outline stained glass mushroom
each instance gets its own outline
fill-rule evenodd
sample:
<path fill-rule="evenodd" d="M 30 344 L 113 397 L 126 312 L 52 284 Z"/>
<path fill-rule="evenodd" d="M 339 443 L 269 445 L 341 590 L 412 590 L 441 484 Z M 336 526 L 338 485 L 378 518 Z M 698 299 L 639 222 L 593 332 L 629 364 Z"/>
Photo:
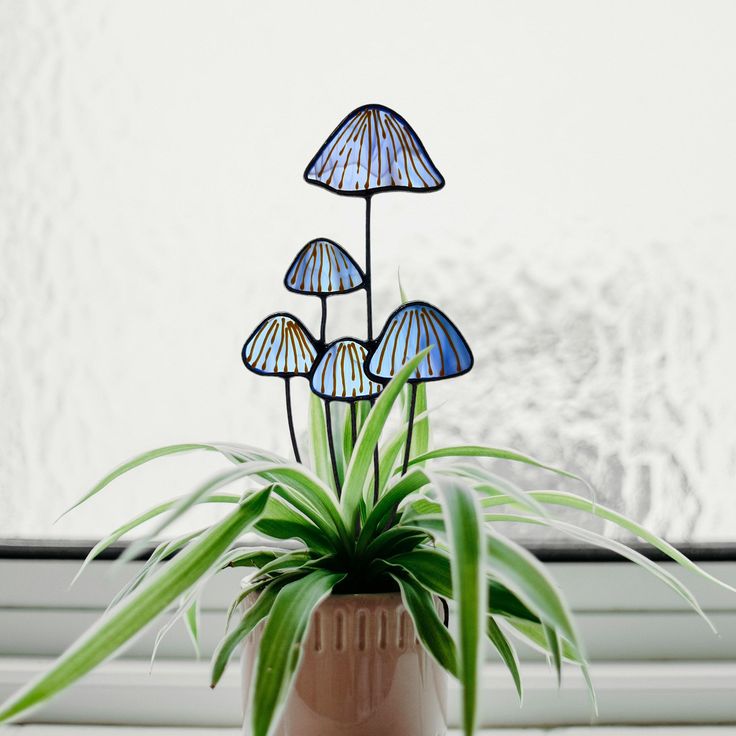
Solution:
<path fill-rule="evenodd" d="M 265 318 L 247 339 L 242 350 L 242 359 L 247 369 L 259 375 L 280 377 L 284 380 L 288 426 L 293 450 L 297 462 L 301 462 L 294 426 L 292 413 L 290 383 L 292 378 L 298 376 L 307 377 L 310 372 L 317 357 L 318 349 L 316 341 L 299 319 L 289 313 L 278 313 Z"/>
<path fill-rule="evenodd" d="M 420 363 L 413 377 L 409 379 L 411 390 L 409 421 L 402 472 L 405 473 L 408 466 L 416 401 L 416 387 L 418 383 L 441 380 L 467 373 L 473 367 L 473 357 L 467 342 L 454 324 L 441 310 L 426 302 L 416 301 L 403 304 L 388 318 L 377 340 L 366 366 L 368 375 L 379 381 L 389 380 L 412 358 L 426 348 L 431 348 L 424 360 Z"/>
<path fill-rule="evenodd" d="M 343 338 L 329 344 L 313 367 L 310 377 L 310 385 L 313 392 L 325 400 L 327 433 L 335 485 L 339 496 L 340 488 L 333 438 L 330 405 L 332 401 L 350 402 L 351 427 L 353 444 L 356 438 L 356 419 L 355 402 L 362 400 L 371 400 L 381 391 L 381 384 L 373 380 L 366 374 L 365 365 L 368 354 L 368 348 L 364 342 L 351 338 Z"/>
<path fill-rule="evenodd" d="M 343 119 L 310 161 L 304 173 L 304 178 L 308 183 L 323 187 L 337 194 L 364 197 L 366 202 L 365 231 L 365 285 L 367 305 L 367 337 L 370 341 L 373 335 L 372 316 L 371 255 L 370 227 L 371 199 L 373 194 L 390 191 L 429 192 L 441 189 L 445 182 L 414 130 L 400 114 L 380 104 L 366 104 L 354 110 Z"/>
<path fill-rule="evenodd" d="M 363 272 L 353 258 L 338 243 L 326 238 L 319 238 L 310 241 L 301 249 L 287 271 L 284 282 L 287 289 L 297 293 L 317 296 L 321 299 L 322 311 L 320 330 L 320 342 L 324 343 L 325 337 L 327 309 L 326 304 L 328 297 L 352 292 L 363 287 L 365 280 Z"/>

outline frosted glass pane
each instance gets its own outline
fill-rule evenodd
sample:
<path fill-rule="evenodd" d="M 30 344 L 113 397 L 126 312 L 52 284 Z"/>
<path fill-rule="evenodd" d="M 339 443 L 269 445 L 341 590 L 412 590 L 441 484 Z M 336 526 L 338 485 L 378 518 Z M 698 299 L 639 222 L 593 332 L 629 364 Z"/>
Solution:
<path fill-rule="evenodd" d="M 468 376 L 431 387 L 437 442 L 473 441 L 515 447 L 588 476 L 603 499 L 677 541 L 733 540 L 736 527 L 736 329 L 734 178 L 736 167 L 736 52 L 731 35 L 736 9 L 730 2 L 697 6 L 662 1 L 616 8 L 581 2 L 378 4 L 372 16 L 343 3 L 277 5 L 239 2 L 0 2 L 0 536 L 92 537 L 139 509 L 186 490 L 219 464 L 209 455 L 159 463 L 110 489 L 93 504 L 53 526 L 52 520 L 111 466 L 137 451 L 169 442 L 231 438 L 288 453 L 281 384 L 245 372 L 238 357 L 243 340 L 266 314 L 291 310 L 317 331 L 318 301 L 285 292 L 280 281 L 297 251 L 312 237 L 331 237 L 362 261 L 363 204 L 307 186 L 300 180 L 304 166 L 343 115 L 360 103 L 379 100 L 397 109 L 415 127 L 448 182 L 443 192 L 418 196 L 385 193 L 373 203 L 376 329 L 398 302 L 397 267 L 409 297 L 433 301 L 454 319 L 474 349 L 477 365 Z M 364 300 L 360 294 L 331 300 L 328 336 L 361 336 Z M 547 474 L 515 473 L 530 488 L 556 484 Z M 298 414 L 305 406 L 306 384 L 295 386 Z M 329 43 L 329 55 L 318 52 L 316 38 Z M 388 29 L 414 28 L 398 40 Z"/>

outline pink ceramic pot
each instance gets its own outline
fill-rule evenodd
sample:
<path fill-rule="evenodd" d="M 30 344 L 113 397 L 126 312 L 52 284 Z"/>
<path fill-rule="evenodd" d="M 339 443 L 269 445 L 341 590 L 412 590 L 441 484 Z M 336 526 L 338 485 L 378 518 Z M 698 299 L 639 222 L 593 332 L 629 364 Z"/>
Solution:
<path fill-rule="evenodd" d="M 305 643 L 303 659 L 292 690 L 273 736 L 443 736 L 446 732 L 447 675 L 417 641 L 413 624 L 397 593 L 357 595 L 332 595 L 322 603 L 313 615 Z M 248 702 L 253 667 L 263 628 L 263 623 L 245 640 L 242 664 L 244 703 Z M 250 736 L 250 714 L 245 712 L 243 735 Z"/>

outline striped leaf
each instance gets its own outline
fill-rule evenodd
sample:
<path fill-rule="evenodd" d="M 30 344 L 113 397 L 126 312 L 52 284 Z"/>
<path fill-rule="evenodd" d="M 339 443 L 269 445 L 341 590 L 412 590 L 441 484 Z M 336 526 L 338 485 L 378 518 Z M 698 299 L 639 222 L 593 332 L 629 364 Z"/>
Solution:
<path fill-rule="evenodd" d="M 484 629 L 487 604 L 484 576 L 485 564 L 485 544 L 483 539 L 482 518 L 476 495 L 472 488 L 463 482 L 432 474 L 432 485 L 439 495 L 444 512 L 452 571 L 453 595 L 457 607 L 458 627 L 459 672 L 462 689 L 462 718 L 464 733 L 468 736 L 472 736 L 475 727 L 477 690 L 482 660 L 482 633 Z"/>

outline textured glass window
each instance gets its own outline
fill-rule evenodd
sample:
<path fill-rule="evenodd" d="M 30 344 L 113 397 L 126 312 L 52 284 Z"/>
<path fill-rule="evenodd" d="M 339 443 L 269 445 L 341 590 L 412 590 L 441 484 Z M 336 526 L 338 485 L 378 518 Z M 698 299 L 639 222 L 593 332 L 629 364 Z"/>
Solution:
<path fill-rule="evenodd" d="M 97 501 L 53 526 L 53 519 L 113 464 L 147 447 L 179 441 L 230 439 L 288 451 L 281 384 L 249 375 L 239 361 L 241 342 L 264 315 L 283 308 L 318 328 L 318 302 L 286 292 L 279 284 L 295 253 L 312 237 L 331 237 L 361 260 L 363 204 L 304 185 L 300 175 L 313 152 L 344 114 L 363 102 L 380 101 L 398 110 L 415 127 L 448 182 L 443 192 L 427 195 L 385 194 L 373 204 L 376 321 L 378 325 L 398 301 L 397 268 L 409 297 L 435 302 L 458 323 L 474 349 L 477 365 L 470 375 L 431 389 L 436 439 L 511 446 L 590 477 L 601 499 L 677 541 L 733 540 L 736 527 L 736 215 L 736 126 L 734 4 L 654 2 L 628 5 L 575 2 L 376 4 L 371 14 L 340 2 L 279 5 L 233 2 L 7 2 L 0 7 L 0 536 L 91 538 L 135 511 L 188 489 L 216 463 L 208 456 L 161 462 L 107 490 Z M 329 337 L 358 333 L 364 299 L 357 295 L 331 300 Z M 564 486 L 545 474 L 515 474 L 528 487 Z M 294 386 L 303 409 L 306 384 Z"/>

